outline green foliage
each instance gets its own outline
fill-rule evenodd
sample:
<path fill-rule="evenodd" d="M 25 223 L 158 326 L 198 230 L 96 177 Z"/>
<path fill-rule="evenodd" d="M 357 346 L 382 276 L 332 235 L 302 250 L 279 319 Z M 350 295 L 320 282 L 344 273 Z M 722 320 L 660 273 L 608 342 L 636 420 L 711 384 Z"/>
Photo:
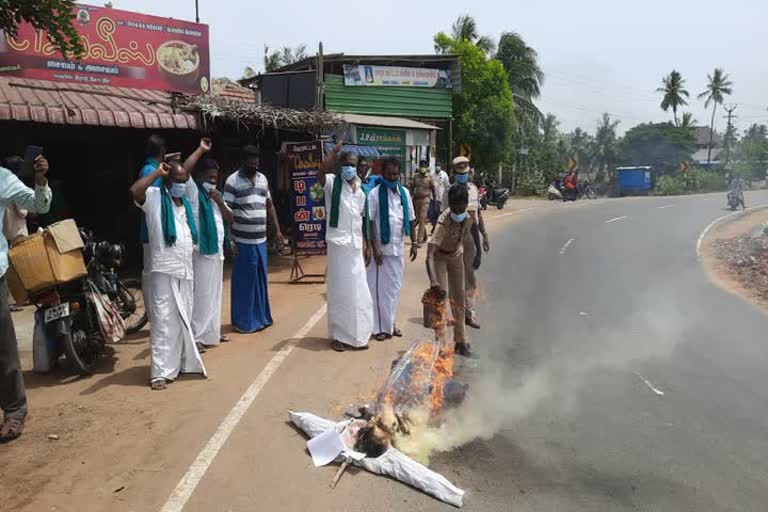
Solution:
<path fill-rule="evenodd" d="M 18 25 L 23 22 L 27 22 L 37 29 L 46 31 L 51 42 L 65 57 L 82 57 L 85 52 L 81 39 L 73 23 L 75 4 L 73 0 L 0 0 L 0 30 L 16 37 Z"/>
<path fill-rule="evenodd" d="M 680 73 L 673 69 L 670 74 L 662 79 L 663 87 L 658 88 L 657 92 L 663 93 L 663 98 L 660 106 L 665 112 L 672 107 L 675 126 L 678 126 L 677 109 L 681 106 L 687 105 L 685 98 L 689 98 L 689 93 L 684 87 L 685 81 Z"/>
<path fill-rule="evenodd" d="M 735 174 L 749 181 L 763 179 L 768 168 L 768 128 L 764 125 L 753 124 L 750 128 L 746 130 L 742 140 L 736 145 L 734 170 Z"/>
<path fill-rule="evenodd" d="M 712 74 L 708 74 L 708 83 L 706 89 L 698 95 L 698 99 L 706 98 L 705 103 L 705 109 L 712 103 L 713 107 L 710 129 L 710 136 L 708 146 L 708 162 L 711 158 L 711 155 L 717 106 L 724 102 L 724 97 L 732 94 L 732 83 L 729 79 L 728 75 L 720 68 L 716 68 Z"/>
<path fill-rule="evenodd" d="M 462 66 L 462 94 L 456 96 L 454 101 L 455 137 L 457 142 L 470 144 L 475 164 L 481 168 L 495 168 L 509 150 L 514 126 L 515 114 L 512 95 L 503 66 L 497 60 L 489 60 L 483 51 L 469 41 L 453 42 L 450 52 L 457 54 Z"/>
<path fill-rule="evenodd" d="M 591 147 L 590 156 L 594 166 L 598 174 L 598 181 L 603 181 L 605 174 L 611 175 L 610 170 L 614 167 L 618 159 L 618 139 L 616 130 L 620 122 L 612 120 L 608 113 L 604 113 L 599 121 Z"/>
<path fill-rule="evenodd" d="M 264 62 L 265 72 L 273 72 L 284 66 L 303 60 L 308 56 L 306 52 L 306 45 L 302 44 L 294 48 L 286 46 L 281 49 L 269 52 L 269 47 L 265 45 Z"/>
<path fill-rule="evenodd" d="M 676 170 L 681 162 L 689 160 L 695 149 L 695 136 L 692 129 L 676 127 L 671 123 L 649 123 L 636 126 L 627 131 L 620 145 L 619 159 L 623 165 L 651 165 L 658 174 L 669 174 Z"/>
<path fill-rule="evenodd" d="M 682 177 L 675 175 L 666 175 L 660 177 L 657 181 L 654 189 L 653 190 L 653 195 L 660 196 L 681 195 L 685 193 L 685 189 Z"/>
<path fill-rule="evenodd" d="M 508 78 L 519 119 L 527 121 L 530 126 L 538 126 L 543 120 L 542 114 L 533 102 L 534 99 L 539 97 L 544 79 L 544 74 L 538 64 L 538 54 L 532 47 L 528 46 L 519 34 L 512 32 L 505 32 L 500 36 L 497 53 L 494 58 L 502 63 Z"/>

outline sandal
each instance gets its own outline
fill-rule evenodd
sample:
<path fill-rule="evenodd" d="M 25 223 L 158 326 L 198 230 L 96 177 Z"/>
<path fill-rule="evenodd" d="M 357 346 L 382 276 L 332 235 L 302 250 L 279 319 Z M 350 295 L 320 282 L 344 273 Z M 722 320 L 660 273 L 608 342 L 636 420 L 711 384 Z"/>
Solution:
<path fill-rule="evenodd" d="M 220 342 L 223 343 L 231 341 L 229 340 L 231 339 L 228 336 L 224 335 L 221 336 L 220 337 Z"/>
<path fill-rule="evenodd" d="M 25 421 L 23 418 L 6 418 L 0 429 L 0 443 L 7 443 L 19 438 L 22 434 L 24 429 Z"/>
<path fill-rule="evenodd" d="M 338 352 L 342 352 L 346 351 L 346 346 L 337 340 L 333 340 L 331 343 L 331 347 L 334 351 Z"/>
<path fill-rule="evenodd" d="M 392 336 L 398 337 L 402 337 L 403 335 L 402 331 L 399 329 L 395 327 L 393 330 Z"/>
<path fill-rule="evenodd" d="M 374 337 L 376 340 L 382 342 L 386 340 L 391 337 L 388 334 L 384 333 L 379 333 L 374 336 Z"/>

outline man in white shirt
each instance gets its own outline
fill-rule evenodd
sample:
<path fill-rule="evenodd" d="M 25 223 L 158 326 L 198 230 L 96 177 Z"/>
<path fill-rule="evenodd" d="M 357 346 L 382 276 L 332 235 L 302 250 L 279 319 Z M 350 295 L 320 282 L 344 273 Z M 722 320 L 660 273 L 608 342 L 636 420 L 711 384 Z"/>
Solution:
<path fill-rule="evenodd" d="M 431 232 L 434 233 L 438 218 L 443 210 L 443 204 L 446 204 L 447 209 L 447 203 L 444 203 L 444 196 L 450 187 L 450 182 L 448 174 L 437 164 L 433 173 L 433 181 L 435 185 L 436 194 L 436 198 L 430 206 L 430 220 L 432 224 L 432 228 Z"/>
<path fill-rule="evenodd" d="M 160 164 L 153 172 L 139 179 L 130 189 L 136 205 L 145 213 L 151 256 L 151 291 L 152 303 L 145 306 L 150 309 L 152 318 L 150 335 L 151 365 L 150 387 L 154 390 L 162 390 L 181 373 L 198 373 L 206 375 L 206 371 L 195 343 L 192 331 L 193 297 L 193 248 L 197 241 L 197 229 L 192 208 L 185 196 L 188 173 L 179 162 Z M 158 179 L 162 180 L 159 187 L 153 187 L 152 183 Z"/>
<path fill-rule="evenodd" d="M 340 171 L 338 175 L 329 173 L 341 148 L 340 142 L 330 153 L 319 168 L 317 178 L 324 191 L 326 213 L 327 275 L 328 330 L 333 349 L 340 352 L 350 347 L 366 350 L 373 330 L 373 309 L 370 291 L 368 287 L 363 253 L 365 244 L 363 229 L 366 197 L 361 180 L 357 175 L 357 156 L 349 152 L 342 152 L 339 157 Z"/>
<path fill-rule="evenodd" d="M 9 294 L 5 276 L 8 266 L 8 243 L 5 237 L 0 235 L 0 407 L 4 414 L 4 420 L 0 428 L 0 443 L 10 442 L 22 434 L 27 413 L 27 404 L 24 383 L 19 358 L 17 341 L 8 301 Z M 35 185 L 34 191 L 25 185 L 10 171 L 0 166 L 0 226 L 7 209 L 10 205 L 38 213 L 46 213 L 50 207 L 52 196 L 46 177 L 48 170 L 48 163 L 42 155 L 34 161 Z"/>
<path fill-rule="evenodd" d="M 404 239 L 408 234 L 411 239 L 411 262 L 417 257 L 418 243 L 416 238 L 415 221 L 416 217 L 411 196 L 407 189 L 400 184 L 400 161 L 396 158 L 386 158 L 383 162 L 382 183 L 371 190 L 368 196 L 368 217 L 370 221 L 370 249 L 367 249 L 366 258 L 368 262 L 368 282 L 373 301 L 373 314 L 375 338 L 380 342 L 395 336 L 402 336 L 401 331 L 396 327 L 395 322 L 404 270 Z M 370 262 L 371 250 L 374 261 Z"/>

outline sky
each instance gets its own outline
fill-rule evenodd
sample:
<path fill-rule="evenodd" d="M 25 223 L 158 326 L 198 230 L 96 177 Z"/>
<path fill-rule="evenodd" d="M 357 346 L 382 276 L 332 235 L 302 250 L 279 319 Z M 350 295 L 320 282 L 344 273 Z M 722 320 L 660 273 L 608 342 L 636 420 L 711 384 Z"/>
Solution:
<path fill-rule="evenodd" d="M 509 0 L 460 2 L 455 0 L 389 0 L 385 2 L 291 1 L 199 0 L 201 22 L 210 25 L 212 76 L 241 77 L 246 65 L 262 70 L 264 45 L 277 48 L 305 43 L 312 54 L 321 40 L 326 53 L 393 54 L 433 53 L 432 37 L 439 31 L 448 31 L 458 15 L 469 14 L 475 18 L 479 31 L 496 39 L 504 32 L 516 31 L 536 50 L 546 78 L 538 105 L 542 111 L 557 115 L 564 133 L 580 126 L 592 133 L 603 111 L 620 121 L 621 133 L 639 123 L 671 120 L 673 114 L 660 111 L 661 95 L 655 92 L 663 76 L 675 69 L 682 73 L 691 96 L 687 107 L 699 124 L 709 124 L 712 115 L 696 97 L 705 88 L 708 73 L 722 66 L 733 82 L 733 95 L 726 100 L 726 105 L 737 105 L 735 123 L 740 132 L 753 123 L 768 123 L 768 29 L 768 3 L 763 0 L 731 0 L 727 2 L 708 0 L 543 0 L 524 2 Z M 112 0 L 115 8 L 194 21 L 195 0 Z M 725 128 L 724 111 L 718 110 L 715 127 Z"/>

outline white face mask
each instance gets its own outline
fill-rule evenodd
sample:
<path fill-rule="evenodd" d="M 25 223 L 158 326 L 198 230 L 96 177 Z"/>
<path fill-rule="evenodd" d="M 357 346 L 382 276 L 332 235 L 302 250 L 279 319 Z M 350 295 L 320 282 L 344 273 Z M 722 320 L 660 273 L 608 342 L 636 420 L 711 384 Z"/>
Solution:
<path fill-rule="evenodd" d="M 208 182 L 203 182 L 203 184 L 202 185 L 205 190 L 209 192 L 216 189 L 217 188 L 216 185 Z"/>

